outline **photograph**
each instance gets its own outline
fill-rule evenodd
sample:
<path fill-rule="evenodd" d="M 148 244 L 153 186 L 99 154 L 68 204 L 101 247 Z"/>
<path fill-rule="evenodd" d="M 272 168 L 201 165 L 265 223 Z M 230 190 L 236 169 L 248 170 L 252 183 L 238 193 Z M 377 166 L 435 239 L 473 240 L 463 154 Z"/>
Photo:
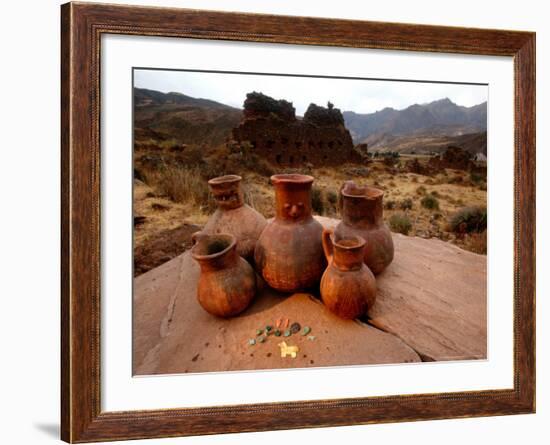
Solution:
<path fill-rule="evenodd" d="M 442 82 L 429 79 L 383 79 L 293 74 L 185 70 L 133 67 L 132 78 L 133 118 L 133 250 L 132 371 L 134 376 L 398 364 L 412 366 L 427 362 L 487 360 L 487 163 L 492 161 L 487 154 L 489 86 L 485 83 Z"/>

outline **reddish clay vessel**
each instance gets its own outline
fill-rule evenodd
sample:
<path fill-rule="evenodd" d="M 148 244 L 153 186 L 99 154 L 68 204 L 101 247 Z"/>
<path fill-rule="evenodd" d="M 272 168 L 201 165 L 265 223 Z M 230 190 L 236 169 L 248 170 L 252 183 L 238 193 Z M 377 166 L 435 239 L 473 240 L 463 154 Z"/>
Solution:
<path fill-rule="evenodd" d="M 340 192 L 340 208 L 343 220 L 335 227 L 335 235 L 339 238 L 344 238 L 356 235 L 364 238 L 366 242 L 365 255 L 364 259 L 366 264 L 374 274 L 379 274 L 392 262 L 394 255 L 394 247 L 391 232 L 383 220 L 383 190 L 371 187 L 359 187 L 352 181 L 346 181 Z"/>
<path fill-rule="evenodd" d="M 314 178 L 310 176 L 298 174 L 279 174 L 271 177 L 271 181 L 275 188 L 276 206 L 276 216 L 266 227 L 259 238 L 255 251 L 255 261 L 257 269 L 269 286 L 277 290 L 285 292 L 291 292 L 316 286 L 319 282 L 326 265 L 321 242 L 322 230 L 321 224 L 312 217 L 311 198 L 311 189 Z"/>
<path fill-rule="evenodd" d="M 363 261 L 366 243 L 364 239 L 359 236 L 340 238 L 336 237 L 331 230 L 324 230 L 323 235 L 323 247 L 329 264 L 321 279 L 320 291 L 322 300 L 330 311 L 342 318 L 349 319 L 354 319 L 366 314 L 369 309 L 374 305 L 376 297 L 376 281 L 373 274 Z"/>
<path fill-rule="evenodd" d="M 210 314 L 221 317 L 229 317 L 237 315 L 248 307 L 256 294 L 256 274 L 248 262 L 238 255 L 236 248 L 236 238 L 231 234 L 208 235 L 198 231 L 193 236 L 194 245 L 191 251 L 193 258 L 199 263 L 201 270 L 198 285 L 197 297 L 200 304 Z"/>
<path fill-rule="evenodd" d="M 254 252 L 255 245 L 261 233 L 267 224 L 266 219 L 258 212 L 245 203 L 241 186 L 242 177 L 235 175 L 228 175 L 214 178 L 208 181 L 211 192 L 217 204 L 217 209 L 211 216 L 202 231 L 208 234 L 216 234 L 225 233 L 235 235 L 237 242 L 237 252 L 243 257 L 252 261 Z"/>

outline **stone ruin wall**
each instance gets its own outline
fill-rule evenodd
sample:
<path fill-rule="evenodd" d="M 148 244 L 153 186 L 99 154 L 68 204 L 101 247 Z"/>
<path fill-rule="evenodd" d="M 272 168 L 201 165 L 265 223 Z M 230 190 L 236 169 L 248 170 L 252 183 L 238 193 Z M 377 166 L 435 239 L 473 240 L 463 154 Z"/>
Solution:
<path fill-rule="evenodd" d="M 258 93 L 249 93 L 246 98 L 242 122 L 232 131 L 233 139 L 239 143 L 247 142 L 251 145 L 254 152 L 270 161 L 274 166 L 299 167 L 309 164 L 315 166 L 329 166 L 352 162 L 359 163 L 363 162 L 363 157 L 354 148 L 350 133 L 345 127 L 341 112 L 330 104 L 328 108 L 321 107 L 311 104 L 303 119 L 297 119 L 291 103 L 284 101 L 278 101 Z"/>

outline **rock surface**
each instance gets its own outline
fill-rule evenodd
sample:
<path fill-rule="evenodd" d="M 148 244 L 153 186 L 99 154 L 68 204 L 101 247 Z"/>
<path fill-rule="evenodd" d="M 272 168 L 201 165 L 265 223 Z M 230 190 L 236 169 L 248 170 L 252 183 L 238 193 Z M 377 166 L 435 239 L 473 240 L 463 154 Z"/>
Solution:
<path fill-rule="evenodd" d="M 253 304 L 240 316 L 228 320 L 211 317 L 197 303 L 196 290 L 199 268 L 187 252 L 134 279 L 134 349 L 133 353 L 134 375 L 196 372 L 393 363 L 439 360 L 481 359 L 486 357 L 486 257 L 467 252 L 442 241 L 394 235 L 396 253 L 394 262 L 379 276 L 377 301 L 367 322 L 342 320 L 331 314 L 315 296 L 307 294 L 282 295 L 262 285 Z M 278 318 L 289 318 L 289 324 L 296 322 L 311 327 L 313 339 L 297 334 L 287 337 L 268 336 L 264 343 L 248 344 L 249 339 L 256 337 L 256 330 L 275 323 Z M 300 348 L 296 358 L 281 358 L 278 344 L 283 340 Z M 334 226 L 338 221 L 325 218 L 318 218 L 326 226 Z"/>

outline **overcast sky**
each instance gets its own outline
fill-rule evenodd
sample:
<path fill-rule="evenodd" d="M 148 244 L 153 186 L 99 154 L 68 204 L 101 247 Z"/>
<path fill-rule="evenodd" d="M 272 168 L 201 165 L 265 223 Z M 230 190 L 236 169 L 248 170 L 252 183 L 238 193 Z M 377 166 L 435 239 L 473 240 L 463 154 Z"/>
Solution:
<path fill-rule="evenodd" d="M 335 106 L 343 111 L 354 111 L 360 113 L 370 113 L 388 107 L 402 109 L 415 103 L 422 104 L 447 97 L 458 105 L 471 106 L 487 101 L 488 89 L 486 85 L 474 85 L 368 80 L 315 78 L 272 75 L 260 75 L 149 70 L 135 69 L 134 74 L 135 86 L 165 92 L 179 92 L 192 97 L 210 99 L 241 109 L 247 92 L 258 91 L 277 99 L 285 99 L 293 103 L 298 115 L 303 115 L 310 103 L 326 106 L 327 101 L 331 101 Z"/>

